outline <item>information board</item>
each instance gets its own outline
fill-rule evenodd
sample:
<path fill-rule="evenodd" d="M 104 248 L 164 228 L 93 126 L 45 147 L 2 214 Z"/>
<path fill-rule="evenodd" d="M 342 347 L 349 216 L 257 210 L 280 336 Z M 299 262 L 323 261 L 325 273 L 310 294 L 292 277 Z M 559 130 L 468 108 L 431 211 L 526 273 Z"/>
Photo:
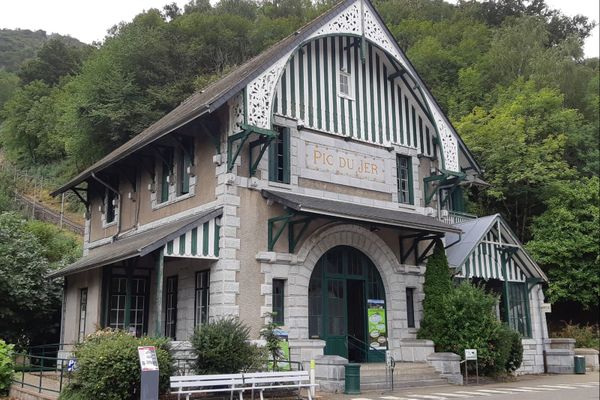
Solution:
<path fill-rule="evenodd" d="M 385 304 L 384 300 L 372 299 L 367 299 L 368 311 L 367 310 L 368 318 L 368 329 L 370 344 L 371 347 L 378 350 L 383 350 L 387 349 L 387 338 L 386 321 Z"/>
<path fill-rule="evenodd" d="M 138 346 L 138 352 L 140 361 L 140 365 L 142 372 L 149 371 L 158 371 L 159 367 L 157 358 L 156 353 L 156 348 L 153 346 Z"/>

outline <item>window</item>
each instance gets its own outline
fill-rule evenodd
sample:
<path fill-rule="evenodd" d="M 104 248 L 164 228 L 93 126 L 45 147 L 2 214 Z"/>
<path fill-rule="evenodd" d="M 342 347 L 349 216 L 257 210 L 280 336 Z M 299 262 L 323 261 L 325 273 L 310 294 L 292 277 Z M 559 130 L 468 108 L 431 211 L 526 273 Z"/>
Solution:
<path fill-rule="evenodd" d="M 284 292 L 285 280 L 279 279 L 273 279 L 272 286 L 272 303 L 273 319 L 273 323 L 279 325 L 284 325 Z"/>
<path fill-rule="evenodd" d="M 166 284 L 166 296 L 165 319 L 165 336 L 173 339 L 174 341 L 176 338 L 177 306 L 178 282 L 178 276 L 167 277 Z"/>
<path fill-rule="evenodd" d="M 126 277 L 115 277 L 113 276 L 111 280 L 109 302 L 108 327 L 115 329 L 128 329 L 138 337 L 142 336 L 147 330 L 147 317 L 146 317 L 148 298 L 147 279 L 138 277 L 129 279 Z M 130 289 L 129 304 L 127 304 L 127 284 L 131 285 Z M 129 316 L 126 315 L 127 306 L 129 309 Z M 128 321 L 125 320 L 128 316 Z"/>
<path fill-rule="evenodd" d="M 507 314 L 509 326 L 514 330 L 518 331 L 523 337 L 531 337 L 531 330 L 529 316 L 528 291 L 526 283 L 508 282 L 508 312 Z"/>
<path fill-rule="evenodd" d="M 351 75 L 344 71 L 339 71 L 338 78 L 339 76 L 339 96 L 353 100 L 353 95 L 351 83 Z"/>
<path fill-rule="evenodd" d="M 195 292 L 195 308 L 194 325 L 197 326 L 208 322 L 209 300 L 209 271 L 208 270 L 204 271 L 196 272 Z"/>
<path fill-rule="evenodd" d="M 397 177 L 398 199 L 398 203 L 409 204 L 414 204 L 413 196 L 412 177 L 412 167 L 411 158 L 406 156 L 397 155 Z"/>
<path fill-rule="evenodd" d="M 406 293 L 407 315 L 407 325 L 410 329 L 415 327 L 414 304 L 414 288 L 406 288 Z"/>
<path fill-rule="evenodd" d="M 80 289 L 79 321 L 79 326 L 78 341 L 80 342 L 84 339 L 85 335 L 85 331 L 87 312 L 87 288 Z"/>
<path fill-rule="evenodd" d="M 161 150 L 161 168 L 160 191 L 159 202 L 161 203 L 169 200 L 169 190 L 171 175 L 173 169 L 174 153 L 173 148 L 168 147 Z"/>
<path fill-rule="evenodd" d="M 112 190 L 106 187 L 105 188 L 104 201 L 105 223 L 109 224 L 115 221 L 116 217 L 116 210 L 117 206 L 118 198 L 117 194 Z M 118 191 L 119 182 L 118 178 L 113 176 L 107 182 L 110 187 Z"/>
<path fill-rule="evenodd" d="M 277 138 L 270 144 L 269 163 L 269 179 L 270 181 L 290 184 L 290 137 L 289 128 L 279 127 L 274 127 L 279 134 Z"/>
<path fill-rule="evenodd" d="M 191 168 L 193 164 L 194 152 L 194 147 L 193 138 L 189 137 L 184 137 L 181 142 L 181 145 L 178 150 L 177 159 L 177 195 L 183 195 L 188 194 L 190 189 L 190 182 Z"/>

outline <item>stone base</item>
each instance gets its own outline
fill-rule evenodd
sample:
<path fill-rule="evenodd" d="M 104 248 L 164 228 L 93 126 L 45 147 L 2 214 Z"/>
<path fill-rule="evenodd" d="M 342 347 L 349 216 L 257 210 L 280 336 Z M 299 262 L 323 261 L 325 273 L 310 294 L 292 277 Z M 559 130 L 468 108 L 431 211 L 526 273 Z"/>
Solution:
<path fill-rule="evenodd" d="M 397 361 L 410 362 L 428 362 L 428 356 L 435 352 L 434 342 L 430 340 L 422 339 L 400 339 L 400 360 Z"/>
<path fill-rule="evenodd" d="M 339 393 L 343 393 L 345 386 L 345 365 L 348 364 L 348 360 L 339 356 L 324 356 L 323 355 L 315 357 L 315 373 L 316 383 L 319 384 L 319 389 L 324 392 Z"/>
<path fill-rule="evenodd" d="M 541 339 L 522 339 L 523 351 L 523 359 L 520 368 L 515 371 L 516 375 L 535 374 L 539 374 L 544 373 L 544 341 Z"/>
<path fill-rule="evenodd" d="M 547 372 L 554 374 L 574 374 L 574 357 L 575 353 L 571 350 L 561 349 L 547 349 L 546 352 Z"/>
<path fill-rule="evenodd" d="M 463 385 L 463 377 L 461 373 L 460 365 L 461 357 L 454 353 L 432 353 L 427 358 L 427 363 L 433 367 L 443 378 L 447 379 L 450 384 Z"/>
<path fill-rule="evenodd" d="M 323 357 L 323 350 L 325 346 L 325 341 L 318 339 L 307 339 L 305 340 L 289 340 L 290 354 L 290 359 L 293 361 L 297 361 L 302 363 L 305 371 L 310 369 L 310 360 L 316 360 L 317 357 Z"/>
<path fill-rule="evenodd" d="M 599 351 L 594 349 L 586 348 L 574 348 L 575 355 L 576 355 L 585 357 L 586 371 L 596 371 L 600 370 L 599 361 Z"/>

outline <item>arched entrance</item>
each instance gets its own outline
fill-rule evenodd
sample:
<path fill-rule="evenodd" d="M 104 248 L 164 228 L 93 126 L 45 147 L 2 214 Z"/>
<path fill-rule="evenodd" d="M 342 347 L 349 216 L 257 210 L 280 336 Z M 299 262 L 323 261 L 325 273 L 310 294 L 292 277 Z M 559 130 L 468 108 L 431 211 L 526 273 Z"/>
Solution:
<path fill-rule="evenodd" d="M 359 250 L 348 246 L 338 246 L 329 250 L 319 259 L 312 273 L 309 285 L 309 338 L 322 338 L 326 343 L 324 354 L 329 355 L 339 355 L 355 362 L 371 362 L 384 361 L 384 354 L 383 350 L 387 349 L 387 331 L 385 294 L 383 284 L 378 271 L 369 258 Z"/>

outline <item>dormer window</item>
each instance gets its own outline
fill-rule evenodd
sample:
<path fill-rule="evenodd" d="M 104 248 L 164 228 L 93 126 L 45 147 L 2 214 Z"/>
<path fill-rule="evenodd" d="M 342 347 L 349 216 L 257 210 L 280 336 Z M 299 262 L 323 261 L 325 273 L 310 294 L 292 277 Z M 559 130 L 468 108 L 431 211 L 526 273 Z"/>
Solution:
<path fill-rule="evenodd" d="M 160 185 L 159 202 L 161 203 L 165 202 L 169 200 L 169 187 L 171 183 L 172 177 L 173 166 L 174 156 L 174 149 L 171 147 L 165 147 L 161 152 L 161 174 Z"/>
<path fill-rule="evenodd" d="M 344 70 L 339 70 L 338 76 L 339 96 L 352 100 L 354 99 L 353 94 L 351 79 L 351 74 Z"/>

